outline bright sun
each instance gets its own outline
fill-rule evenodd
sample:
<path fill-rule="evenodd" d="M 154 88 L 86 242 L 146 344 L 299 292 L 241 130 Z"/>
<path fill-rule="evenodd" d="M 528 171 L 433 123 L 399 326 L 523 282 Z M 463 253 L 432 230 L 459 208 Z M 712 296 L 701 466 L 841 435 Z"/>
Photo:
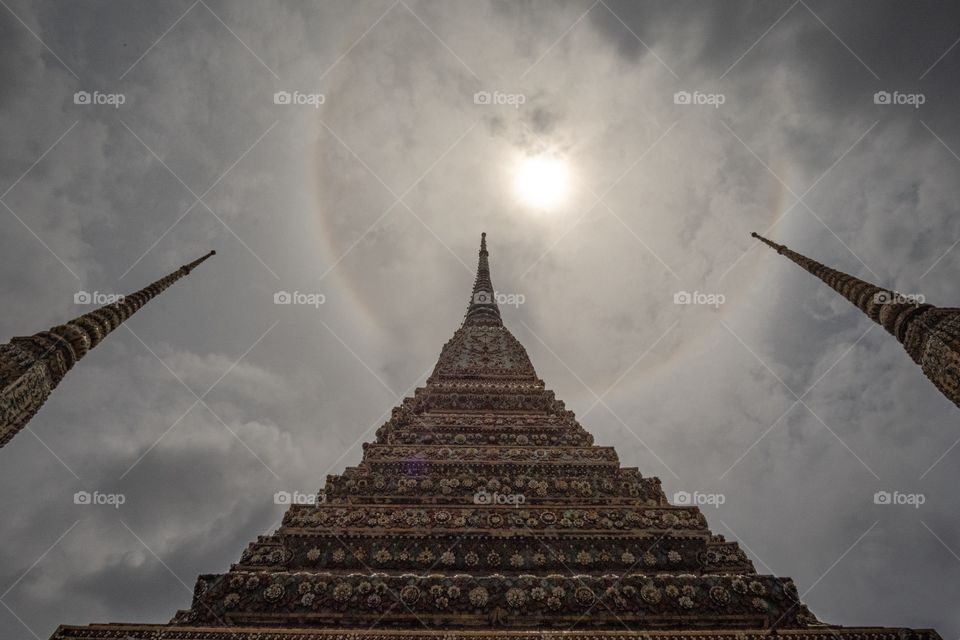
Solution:
<path fill-rule="evenodd" d="M 562 202 L 569 192 L 569 170 L 565 161 L 554 156 L 542 154 L 541 155 L 524 157 L 519 163 L 515 176 L 515 186 L 518 196 L 525 204 L 535 207 L 545 209 L 553 208 Z"/>

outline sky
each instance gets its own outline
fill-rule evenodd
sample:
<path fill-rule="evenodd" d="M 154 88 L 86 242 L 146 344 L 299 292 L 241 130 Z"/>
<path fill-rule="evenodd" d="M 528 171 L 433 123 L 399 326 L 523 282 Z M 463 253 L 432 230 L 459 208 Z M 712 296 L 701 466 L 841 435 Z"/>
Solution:
<path fill-rule="evenodd" d="M 356 463 L 391 408 L 423 382 L 466 311 L 481 231 L 487 233 L 494 286 L 514 302 L 501 306 L 506 324 L 526 347 L 539 374 L 602 445 L 616 446 L 622 464 L 662 479 L 665 492 L 715 497 L 702 507 L 714 532 L 740 542 L 760 572 L 792 577 L 815 615 L 833 624 L 936 628 L 944 638 L 960 638 L 960 494 L 958 409 L 934 388 L 895 340 L 820 281 L 750 237 L 752 230 L 843 271 L 944 307 L 957 303 L 960 173 L 960 8 L 945 2 L 511 2 L 386 0 L 271 2 L 198 0 L 57 2 L 2 0 L 0 8 L 0 340 L 41 331 L 92 309 L 75 297 L 130 293 L 214 248 L 218 254 L 134 315 L 72 370 L 31 424 L 0 452 L 0 637 L 47 638 L 59 623 L 164 622 L 189 604 L 196 575 L 225 571 L 250 541 L 277 528 L 285 507 L 274 500 L 276 491 L 315 492 L 328 476 Z M 570 191 L 551 207 L 532 205 L 517 196 L 516 174 L 531 157 L 565 163 Z M 76 504 L 77 491 L 104 496 L 105 504 Z M 904 504 L 876 504 L 877 491 L 901 496 Z M 283 291 L 298 303 L 275 304 Z"/>

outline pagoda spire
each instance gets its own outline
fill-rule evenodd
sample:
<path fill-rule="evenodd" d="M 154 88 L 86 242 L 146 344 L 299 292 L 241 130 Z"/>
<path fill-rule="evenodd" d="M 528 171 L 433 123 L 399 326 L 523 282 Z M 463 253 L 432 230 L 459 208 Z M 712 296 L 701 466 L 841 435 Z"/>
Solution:
<path fill-rule="evenodd" d="M 873 284 L 836 270 L 795 252 L 783 245 L 773 242 L 753 232 L 752 236 L 769 246 L 821 280 L 849 301 L 875 322 L 881 325 L 903 345 L 909 355 L 922 369 L 924 373 L 945 396 L 960 407 L 960 309 L 938 307 Z"/>
<path fill-rule="evenodd" d="M 0 447 L 6 445 L 38 411 L 52 391 L 75 364 L 110 333 L 148 302 L 213 255 L 215 251 L 209 253 L 181 267 L 176 271 L 136 292 L 48 330 L 25 337 L 14 337 L 8 343 L 0 344 Z"/>
<path fill-rule="evenodd" d="M 503 326 L 493 286 L 491 281 L 486 243 L 486 233 L 482 233 L 477 272 L 467 312 L 465 316 L 464 325 L 484 325 Z"/>

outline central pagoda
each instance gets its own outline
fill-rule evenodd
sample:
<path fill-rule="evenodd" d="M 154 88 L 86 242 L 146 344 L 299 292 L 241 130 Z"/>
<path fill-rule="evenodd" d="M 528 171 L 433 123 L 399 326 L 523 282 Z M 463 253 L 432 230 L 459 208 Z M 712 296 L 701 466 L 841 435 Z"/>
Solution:
<path fill-rule="evenodd" d="M 278 531 L 252 542 L 227 573 L 199 576 L 192 605 L 164 625 L 117 624 L 60 627 L 52 637 L 89 640 L 109 638 L 331 640 L 442 638 L 446 640 L 560 637 L 580 640 L 687 637 L 746 640 L 788 635 L 821 640 L 938 640 L 936 631 L 837 626 L 821 623 L 801 601 L 791 579 L 759 574 L 738 545 L 712 533 L 698 507 L 669 505 L 658 479 L 621 466 L 613 448 L 593 445 L 593 438 L 538 377 L 524 348 L 503 324 L 491 281 L 484 237 L 475 282 L 464 322 L 444 347 L 426 385 L 401 402 L 365 449 L 361 464 L 329 478 L 317 504 L 290 506 Z"/>

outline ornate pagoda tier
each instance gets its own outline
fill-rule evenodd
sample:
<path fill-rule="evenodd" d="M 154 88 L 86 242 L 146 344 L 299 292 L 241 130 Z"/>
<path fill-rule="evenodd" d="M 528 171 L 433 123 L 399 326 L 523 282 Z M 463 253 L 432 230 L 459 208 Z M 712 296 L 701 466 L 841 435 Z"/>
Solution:
<path fill-rule="evenodd" d="M 199 576 L 191 608 L 177 613 L 169 625 L 101 625 L 59 628 L 54 638 L 299 639 L 427 638 L 492 640 L 505 638 L 699 638 L 748 640 L 776 635 L 829 639 L 895 640 L 938 638 L 936 632 L 823 625 L 801 602 L 791 579 L 759 574 L 738 545 L 712 533 L 698 507 L 669 505 L 657 478 L 643 477 L 637 469 L 622 467 L 613 448 L 599 446 L 538 377 L 523 347 L 502 323 L 490 279 L 485 240 L 481 244 L 479 267 L 465 321 L 443 349 L 427 384 L 401 403 L 365 448 L 361 463 L 329 478 L 317 504 L 290 506 L 278 530 L 251 543 L 227 573 Z"/>

